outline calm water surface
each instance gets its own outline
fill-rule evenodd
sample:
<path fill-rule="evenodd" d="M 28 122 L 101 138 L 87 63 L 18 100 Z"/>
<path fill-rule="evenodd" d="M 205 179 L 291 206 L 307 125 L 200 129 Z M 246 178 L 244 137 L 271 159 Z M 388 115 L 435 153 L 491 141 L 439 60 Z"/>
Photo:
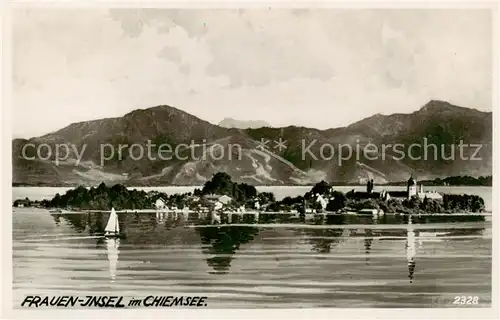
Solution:
<path fill-rule="evenodd" d="M 25 295 L 118 295 L 137 298 L 152 295 L 192 295 L 207 296 L 208 308 L 350 307 L 440 307 L 453 306 L 454 296 L 479 296 L 479 307 L 489 307 L 491 303 L 491 217 L 413 217 L 410 224 L 407 217 L 336 216 L 323 219 L 309 217 L 305 221 L 286 216 L 261 215 L 257 220 L 254 216 L 233 217 L 231 224 L 212 225 L 210 217 L 186 216 L 160 213 L 119 214 L 119 223 L 127 238 L 116 240 L 105 240 L 102 235 L 109 213 L 92 213 L 53 215 L 44 210 L 20 208 L 13 210 L 13 249 L 14 303 L 18 308 Z"/>

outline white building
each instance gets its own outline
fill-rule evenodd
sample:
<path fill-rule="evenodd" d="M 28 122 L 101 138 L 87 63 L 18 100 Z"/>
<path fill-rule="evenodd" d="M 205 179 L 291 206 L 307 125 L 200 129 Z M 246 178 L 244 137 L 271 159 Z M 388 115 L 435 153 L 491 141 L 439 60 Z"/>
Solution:
<path fill-rule="evenodd" d="M 218 198 L 218 201 L 225 205 L 232 201 L 232 198 L 226 195 L 223 195 Z"/>
<path fill-rule="evenodd" d="M 328 203 L 326 199 L 324 199 L 322 195 L 317 194 L 317 197 L 316 202 L 320 203 L 322 210 L 326 210 L 327 203 Z"/>
<path fill-rule="evenodd" d="M 418 193 L 418 197 L 422 200 L 426 198 L 431 199 L 441 200 L 443 199 L 442 195 L 435 191 L 423 192 L 423 185 L 420 185 L 421 189 L 422 190 Z"/>
<path fill-rule="evenodd" d="M 260 208 L 260 204 L 257 200 L 254 205 L 255 207 L 255 209 L 259 210 Z"/>
<path fill-rule="evenodd" d="M 222 209 L 224 204 L 222 202 L 218 201 L 216 201 L 214 205 L 214 209 L 217 210 L 218 210 Z"/>
<path fill-rule="evenodd" d="M 426 198 L 430 199 L 434 199 L 441 200 L 443 199 L 442 195 L 436 192 L 437 191 L 424 192 L 424 188 L 423 184 L 418 185 L 416 180 L 415 180 L 412 175 L 408 181 L 407 189 L 408 193 L 408 199 L 409 199 L 414 196 L 416 196 L 420 199 L 422 200 Z"/>
<path fill-rule="evenodd" d="M 161 210 L 165 209 L 165 202 L 162 198 L 158 198 L 160 199 L 157 199 L 155 203 L 155 207 L 157 210 Z"/>
<path fill-rule="evenodd" d="M 212 212 L 211 215 L 211 224 L 215 224 L 216 223 L 220 224 L 221 222 L 221 216 L 218 214 L 214 212 Z"/>
<path fill-rule="evenodd" d="M 226 195 L 208 195 L 204 198 L 210 202 L 214 203 L 218 201 L 222 203 L 223 204 L 227 204 L 232 201 L 232 198 Z"/>

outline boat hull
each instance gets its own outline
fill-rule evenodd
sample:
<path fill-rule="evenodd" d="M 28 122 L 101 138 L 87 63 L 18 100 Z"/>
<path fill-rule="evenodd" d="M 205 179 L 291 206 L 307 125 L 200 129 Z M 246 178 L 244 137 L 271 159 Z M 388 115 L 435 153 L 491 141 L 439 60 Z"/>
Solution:
<path fill-rule="evenodd" d="M 105 236 L 103 237 L 108 238 L 120 238 L 120 239 L 124 238 L 124 235 L 117 233 L 107 233 L 103 235 Z"/>

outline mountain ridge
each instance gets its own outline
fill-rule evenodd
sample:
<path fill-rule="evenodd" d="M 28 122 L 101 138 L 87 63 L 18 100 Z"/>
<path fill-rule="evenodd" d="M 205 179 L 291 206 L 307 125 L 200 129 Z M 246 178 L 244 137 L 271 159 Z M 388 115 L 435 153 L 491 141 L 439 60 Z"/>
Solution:
<path fill-rule="evenodd" d="M 29 184 L 72 185 L 76 184 L 93 185 L 103 181 L 141 185 L 190 185 L 203 183 L 218 171 L 227 172 L 239 182 L 263 185 L 311 184 L 321 180 L 354 182 L 374 178 L 377 182 L 400 181 L 413 172 L 427 178 L 460 174 L 483 175 L 491 174 L 492 113 L 456 106 L 444 101 L 432 100 L 412 113 L 399 113 L 388 115 L 376 114 L 344 127 L 323 130 L 299 126 L 246 128 L 226 128 L 216 125 L 169 105 L 162 105 L 131 111 L 121 117 L 76 122 L 56 131 L 41 136 L 28 139 L 13 139 L 13 184 Z M 345 155 L 346 149 L 339 148 L 340 144 L 353 147 L 357 145 L 398 143 L 409 144 L 418 142 L 423 138 L 445 145 L 464 139 L 470 143 L 480 143 L 486 146 L 482 154 L 485 158 L 480 161 L 449 161 L 443 160 L 421 161 L 395 160 L 394 154 L 389 154 L 388 158 L 372 160 L 356 151 L 356 159 L 347 159 L 340 165 L 336 159 L 313 159 L 326 145 L 337 154 Z M 145 159 L 133 160 L 130 155 L 117 159 L 116 154 L 103 165 L 100 152 L 103 144 L 116 145 L 146 145 L 148 140 L 158 147 L 150 149 L 153 156 L 160 156 L 158 146 L 162 144 L 177 148 L 182 159 L 172 159 L 168 161 Z M 68 160 L 55 166 L 53 158 L 46 160 L 27 160 L 22 158 L 20 152 L 26 143 L 55 145 L 59 143 L 69 143 L 79 148 L 86 147 L 82 161 L 75 166 L 76 152 L 71 152 Z M 230 155 L 239 155 L 242 159 L 208 159 L 216 151 L 213 143 L 218 143 Z M 303 145 L 312 144 L 310 157 L 304 157 Z M 191 142 L 205 144 L 207 149 L 190 146 L 180 146 Z M 278 149 L 275 144 L 280 138 L 286 142 L 286 149 Z M 261 139 L 268 140 L 267 150 L 258 150 Z M 242 147 L 237 153 L 229 148 L 235 145 Z M 35 155 L 32 149 L 28 156 Z"/>

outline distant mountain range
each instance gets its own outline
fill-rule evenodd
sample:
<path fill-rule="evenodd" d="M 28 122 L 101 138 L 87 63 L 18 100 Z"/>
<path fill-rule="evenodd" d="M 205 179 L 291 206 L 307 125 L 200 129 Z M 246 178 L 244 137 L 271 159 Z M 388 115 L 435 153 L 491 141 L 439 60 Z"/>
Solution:
<path fill-rule="evenodd" d="M 234 181 L 258 185 L 277 185 L 312 184 L 321 180 L 351 183 L 373 179 L 378 183 L 406 180 L 411 173 L 420 180 L 440 177 L 465 175 L 476 176 L 492 174 L 492 113 L 456 106 L 443 101 L 432 100 L 417 111 L 410 114 L 374 115 L 346 127 L 324 130 L 293 126 L 274 128 L 268 126 L 256 128 L 226 128 L 220 125 L 215 125 L 170 106 L 159 106 L 133 111 L 121 117 L 75 123 L 55 132 L 34 138 L 13 140 L 13 185 L 94 185 L 101 182 L 143 186 L 179 185 L 201 185 L 217 172 L 227 172 Z M 66 161 L 56 164 L 53 153 L 50 158 L 44 146 L 41 155 L 49 160 L 28 160 L 22 157 L 22 147 L 28 143 L 36 145 L 47 144 L 54 150 L 57 144 L 73 144 L 80 152 L 85 144 L 82 161 L 76 166 L 77 153 L 72 152 Z M 151 161 L 146 154 L 142 159 L 136 160 L 138 149 L 131 157 L 125 148 L 121 160 L 116 149 L 113 159 L 100 164 L 101 154 L 100 145 L 137 144 L 145 145 L 148 140 L 156 146 L 151 148 Z M 411 151 L 413 159 L 400 157 L 401 153 L 390 147 L 382 152 L 382 146 L 401 144 L 406 151 L 413 144 L 423 144 L 424 137 L 429 145 L 445 145 L 449 160 L 432 157 L 433 147 L 426 151 L 415 146 Z M 450 157 L 450 145 L 461 141 L 466 144 L 482 144 L 481 150 L 474 156 L 482 160 L 461 160 L 458 146 L 453 153 L 455 160 Z M 166 144 L 179 150 L 177 158 L 170 160 L 160 160 L 158 154 L 159 144 Z M 473 147 L 464 149 L 462 157 L 471 157 L 477 148 Z M 379 148 L 369 153 L 362 151 L 370 142 Z M 206 143 L 205 148 L 188 146 L 191 142 Z M 36 151 L 31 147 L 27 149 L 28 156 L 36 156 Z M 278 140 L 286 141 L 286 148 L 278 148 Z M 259 148 L 259 142 L 268 140 L 267 148 Z M 339 163 L 338 158 L 339 153 L 346 159 Z M 234 126 L 253 127 L 233 122 Z M 219 159 L 221 147 L 226 153 Z M 418 158 L 427 154 L 427 160 Z M 328 160 L 333 149 L 334 157 Z"/>
<path fill-rule="evenodd" d="M 221 127 L 228 128 L 249 129 L 254 129 L 264 127 L 271 127 L 271 125 L 264 121 L 258 120 L 247 120 L 249 121 L 238 120 L 231 118 L 224 118 L 218 125 Z"/>

